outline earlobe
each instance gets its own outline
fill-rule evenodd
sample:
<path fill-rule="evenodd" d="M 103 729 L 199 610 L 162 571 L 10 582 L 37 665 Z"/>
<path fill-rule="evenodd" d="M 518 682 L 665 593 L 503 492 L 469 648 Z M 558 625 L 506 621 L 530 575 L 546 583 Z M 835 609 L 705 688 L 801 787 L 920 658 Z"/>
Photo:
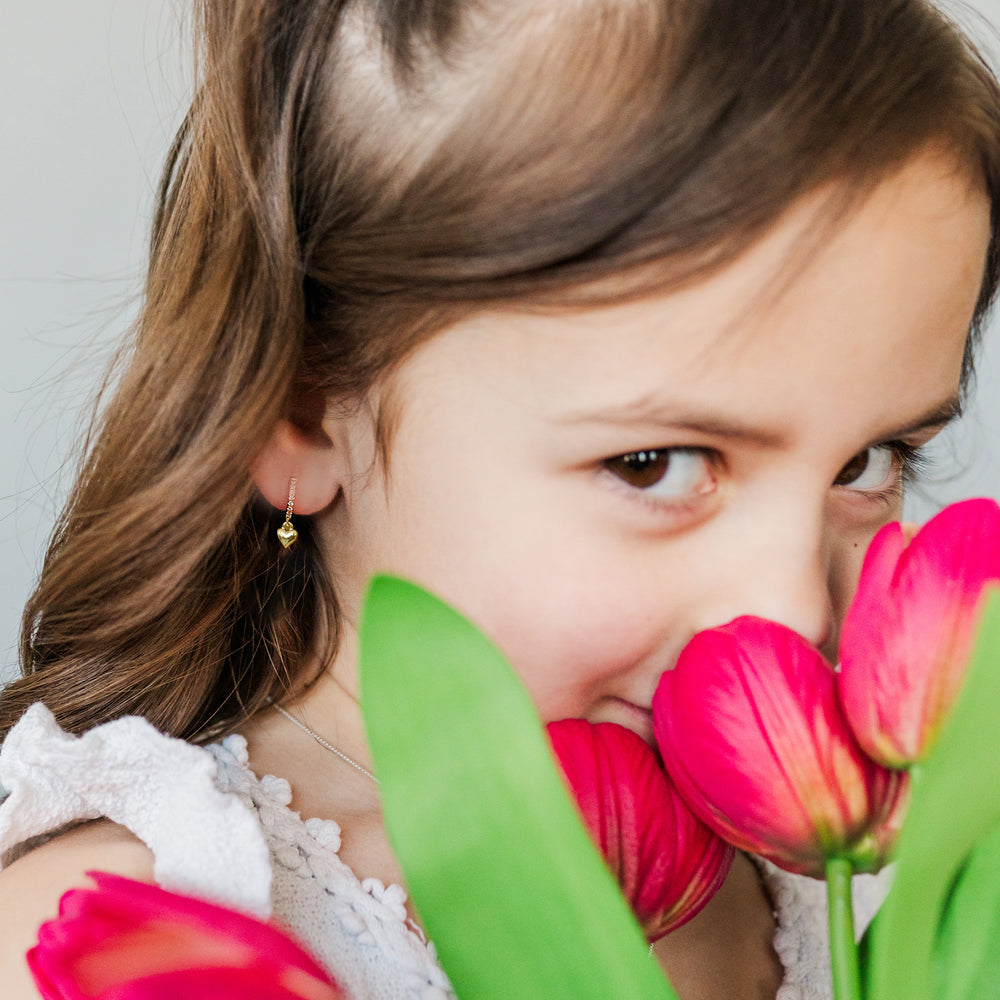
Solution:
<path fill-rule="evenodd" d="M 308 434 L 286 419 L 282 419 L 275 428 L 270 438 L 251 467 L 251 473 L 261 495 L 276 509 L 284 511 L 289 500 L 289 487 L 292 479 L 296 479 L 295 511 L 304 515 L 313 514 L 329 506 L 340 492 L 343 478 L 341 469 L 342 457 L 337 454 L 334 443 L 323 433 Z"/>

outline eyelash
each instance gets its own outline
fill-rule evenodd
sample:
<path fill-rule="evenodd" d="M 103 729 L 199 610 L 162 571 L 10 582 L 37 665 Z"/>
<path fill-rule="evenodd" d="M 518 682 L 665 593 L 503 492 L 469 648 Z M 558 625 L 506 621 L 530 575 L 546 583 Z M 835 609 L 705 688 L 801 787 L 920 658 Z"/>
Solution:
<path fill-rule="evenodd" d="M 885 449 L 890 452 L 893 466 L 897 473 L 892 484 L 884 489 L 872 490 L 852 490 L 871 501 L 888 504 L 898 501 L 908 486 L 921 479 L 930 465 L 930 460 L 922 446 L 913 445 L 899 440 L 871 446 L 872 449 Z M 845 484 L 842 488 L 851 490 L 851 485 Z"/>
<path fill-rule="evenodd" d="M 890 446 L 894 449 L 895 456 L 900 464 L 903 485 L 909 485 L 921 479 L 926 473 L 931 465 L 931 461 L 925 450 L 924 446 L 909 445 L 904 442 L 893 442 Z"/>

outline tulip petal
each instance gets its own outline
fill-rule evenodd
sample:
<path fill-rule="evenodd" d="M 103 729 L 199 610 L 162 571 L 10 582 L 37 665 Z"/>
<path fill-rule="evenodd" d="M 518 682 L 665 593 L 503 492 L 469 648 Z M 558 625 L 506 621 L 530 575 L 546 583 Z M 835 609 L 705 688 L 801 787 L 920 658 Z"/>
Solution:
<path fill-rule="evenodd" d="M 885 796 L 893 791 L 892 778 L 865 758 L 847 726 L 837 699 L 834 670 L 816 650 L 790 629 L 746 616 L 726 626 L 696 635 L 682 653 L 675 668 L 663 675 L 653 703 L 655 733 L 666 768 L 695 812 L 716 832 L 740 848 L 755 852 L 790 870 L 821 876 L 828 857 L 847 856 L 864 838 L 874 818 L 883 814 Z"/>
<path fill-rule="evenodd" d="M 846 715 L 865 751 L 883 763 L 899 768 L 924 758 L 948 714 L 963 678 L 986 584 L 1000 580 L 1000 508 L 994 501 L 978 499 L 951 505 L 922 527 L 908 544 L 899 549 L 900 528 L 890 524 L 875 537 L 864 564 L 857 593 L 846 615 L 841 634 L 839 687 Z M 891 572 L 886 572 L 894 551 L 897 559 Z"/>
<path fill-rule="evenodd" d="M 650 940 L 655 940 L 685 923 L 699 912 L 723 882 L 731 864 L 733 850 L 694 815 L 666 775 L 652 750 L 637 734 L 623 727 L 608 723 L 593 725 L 581 719 L 566 719 L 547 726 L 549 738 L 586 825 Z"/>
<path fill-rule="evenodd" d="M 316 962 L 278 928 L 214 904 L 172 893 L 155 886 L 105 873 L 91 872 L 96 889 L 72 889 L 62 897 L 58 918 L 41 926 L 37 943 L 26 959 L 45 1000 L 101 1000 L 150 1000 L 164 996 L 221 1000 L 225 997 L 269 997 L 275 1000 L 336 1000 L 343 995 Z M 229 992 L 218 992 L 224 978 Z"/>
<path fill-rule="evenodd" d="M 871 542 L 864 558 L 861 577 L 867 587 L 876 594 L 887 592 L 892 586 L 900 558 L 914 536 L 912 529 L 905 530 L 899 522 L 891 522 L 880 529 Z"/>

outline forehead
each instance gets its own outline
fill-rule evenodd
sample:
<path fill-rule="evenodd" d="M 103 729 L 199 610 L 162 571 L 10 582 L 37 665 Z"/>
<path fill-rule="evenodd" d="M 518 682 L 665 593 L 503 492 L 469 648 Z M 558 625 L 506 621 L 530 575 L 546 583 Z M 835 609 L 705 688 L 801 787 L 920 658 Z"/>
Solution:
<path fill-rule="evenodd" d="M 470 406 L 490 388 L 528 413 L 556 421 L 585 420 L 588 415 L 712 404 L 722 411 L 749 413 L 777 428 L 800 417 L 802 410 L 859 410 L 872 425 L 894 419 L 902 409 L 925 412 L 929 397 L 945 397 L 956 388 L 966 337 L 981 283 L 989 234 L 989 202 L 945 156 L 928 152 L 912 160 L 838 219 L 826 211 L 837 191 L 818 191 L 794 206 L 757 244 L 725 269 L 689 288 L 612 307 L 565 313 L 485 312 L 460 323 L 425 344 L 402 368 L 403 382 L 438 380 L 469 396 Z"/>

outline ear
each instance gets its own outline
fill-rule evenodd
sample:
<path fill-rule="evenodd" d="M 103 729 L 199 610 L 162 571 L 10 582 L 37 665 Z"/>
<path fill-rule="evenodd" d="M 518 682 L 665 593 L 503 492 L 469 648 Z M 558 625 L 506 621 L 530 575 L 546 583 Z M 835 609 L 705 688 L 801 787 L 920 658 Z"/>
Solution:
<path fill-rule="evenodd" d="M 264 498 L 277 509 L 284 510 L 288 501 L 290 481 L 296 478 L 295 512 L 304 515 L 313 514 L 329 506 L 339 493 L 344 481 L 344 465 L 345 457 L 334 441 L 320 428 L 304 430 L 287 419 L 281 419 L 252 467 L 251 472 L 258 489 Z"/>

